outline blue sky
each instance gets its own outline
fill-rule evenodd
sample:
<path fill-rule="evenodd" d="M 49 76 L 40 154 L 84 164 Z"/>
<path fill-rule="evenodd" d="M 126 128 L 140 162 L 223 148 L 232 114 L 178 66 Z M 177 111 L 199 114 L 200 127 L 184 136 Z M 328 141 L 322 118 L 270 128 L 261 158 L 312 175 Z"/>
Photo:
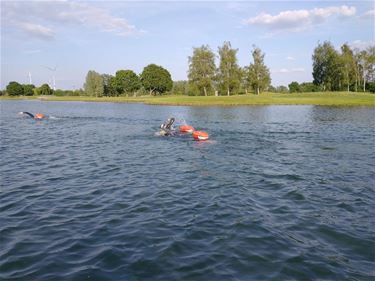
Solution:
<path fill-rule="evenodd" d="M 225 41 L 230 41 L 233 47 L 238 49 L 238 61 L 241 67 L 251 63 L 251 49 L 254 44 L 266 52 L 265 61 L 270 70 L 273 85 L 286 85 L 293 81 L 303 82 L 312 80 L 311 54 L 318 43 L 329 39 L 337 49 L 345 42 L 356 48 L 364 48 L 375 43 L 374 18 L 374 1 L 301 1 L 120 1 L 1 1 L 1 90 L 12 80 L 28 84 L 30 71 L 33 84 L 38 86 L 44 83 L 52 84 L 52 76 L 56 77 L 56 87 L 64 89 L 77 89 L 82 87 L 88 70 L 94 70 L 100 73 L 114 74 L 118 69 L 131 69 L 138 73 L 149 63 L 156 63 L 168 69 L 171 73 L 173 80 L 187 80 L 188 56 L 192 54 L 192 49 L 207 43 L 216 54 L 217 48 Z"/>

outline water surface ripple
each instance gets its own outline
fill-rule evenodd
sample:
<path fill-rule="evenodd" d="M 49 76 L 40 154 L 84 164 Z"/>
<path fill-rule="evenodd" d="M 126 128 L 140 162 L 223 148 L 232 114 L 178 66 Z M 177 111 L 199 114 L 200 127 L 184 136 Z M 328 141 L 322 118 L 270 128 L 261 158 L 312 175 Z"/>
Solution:
<path fill-rule="evenodd" d="M 0 280 L 288 280 L 374 280 L 375 256 L 375 200 L 375 162 L 374 146 L 375 109 L 365 107 L 346 108 L 303 106 L 227 107 L 184 107 L 102 103 L 20 101 L 1 101 L 0 148 L 1 155 L 0 226 Z M 211 133 L 211 142 L 195 142 L 188 136 L 165 138 L 154 136 L 155 128 L 170 115 Z M 48 121 L 36 121 L 16 116 L 19 111 L 42 112 L 52 116 Z"/>

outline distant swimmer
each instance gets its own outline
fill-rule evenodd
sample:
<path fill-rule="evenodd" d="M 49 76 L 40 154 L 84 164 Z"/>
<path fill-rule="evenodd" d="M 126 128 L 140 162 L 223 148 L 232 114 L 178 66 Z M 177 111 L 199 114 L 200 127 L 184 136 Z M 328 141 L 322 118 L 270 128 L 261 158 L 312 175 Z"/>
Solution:
<path fill-rule="evenodd" d="M 41 113 L 37 113 L 34 115 L 28 112 L 19 112 L 19 114 L 24 115 L 26 115 L 36 120 L 40 120 L 48 118 L 47 117 L 47 116 Z"/>
<path fill-rule="evenodd" d="M 160 128 L 159 135 L 164 136 L 168 136 L 175 135 L 176 132 L 175 131 L 173 127 L 173 123 L 175 122 L 175 118 L 171 117 L 172 118 L 167 119 L 167 121 L 160 125 Z"/>

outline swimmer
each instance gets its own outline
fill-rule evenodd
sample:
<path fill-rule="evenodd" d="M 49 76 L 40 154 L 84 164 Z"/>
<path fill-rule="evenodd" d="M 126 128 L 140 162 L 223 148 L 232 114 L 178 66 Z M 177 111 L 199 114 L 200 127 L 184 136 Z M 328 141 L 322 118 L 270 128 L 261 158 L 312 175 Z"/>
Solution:
<path fill-rule="evenodd" d="M 41 113 L 37 113 L 34 115 L 28 112 L 19 112 L 19 114 L 24 115 L 26 115 L 36 120 L 40 120 L 48 118 L 47 117 L 47 116 Z"/>
<path fill-rule="evenodd" d="M 173 127 L 173 123 L 175 122 L 175 118 L 172 117 L 172 118 L 167 119 L 167 121 L 160 125 L 160 128 L 159 135 L 164 136 L 170 136 L 175 134 L 175 131 Z"/>

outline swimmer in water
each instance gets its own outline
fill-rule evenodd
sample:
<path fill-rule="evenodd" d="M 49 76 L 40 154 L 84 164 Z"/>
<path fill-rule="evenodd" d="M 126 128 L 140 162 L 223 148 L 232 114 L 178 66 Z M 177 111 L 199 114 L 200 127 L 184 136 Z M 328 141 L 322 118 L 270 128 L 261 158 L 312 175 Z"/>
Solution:
<path fill-rule="evenodd" d="M 175 118 L 172 117 L 172 118 L 167 119 L 167 121 L 160 125 L 160 128 L 159 135 L 164 136 L 168 136 L 175 135 L 175 131 L 173 127 L 173 123 L 175 122 Z"/>
<path fill-rule="evenodd" d="M 47 117 L 47 116 L 41 113 L 37 113 L 34 115 L 28 112 L 19 112 L 19 114 L 24 115 L 26 115 L 36 120 L 40 120 L 48 118 Z"/>

